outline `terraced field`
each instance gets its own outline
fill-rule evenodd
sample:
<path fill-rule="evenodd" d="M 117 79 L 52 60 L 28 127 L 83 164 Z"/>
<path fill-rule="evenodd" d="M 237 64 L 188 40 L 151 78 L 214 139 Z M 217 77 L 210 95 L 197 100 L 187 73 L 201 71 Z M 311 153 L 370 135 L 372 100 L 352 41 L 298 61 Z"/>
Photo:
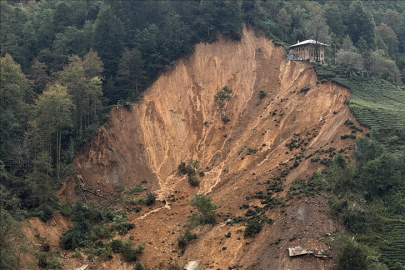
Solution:
<path fill-rule="evenodd" d="M 380 130 L 381 129 L 386 129 L 405 130 L 405 89 L 382 80 L 358 78 L 354 79 L 338 78 L 334 78 L 331 80 L 352 90 L 349 102 L 349 106 L 359 122 L 366 126 Z"/>
<path fill-rule="evenodd" d="M 393 221 L 389 223 L 386 227 L 386 235 L 389 239 L 388 241 L 388 245 L 382 248 L 382 254 L 380 258 L 380 261 L 385 263 L 390 266 L 392 266 L 398 262 L 405 266 L 405 221 L 401 220 L 396 220 L 398 221 Z"/>

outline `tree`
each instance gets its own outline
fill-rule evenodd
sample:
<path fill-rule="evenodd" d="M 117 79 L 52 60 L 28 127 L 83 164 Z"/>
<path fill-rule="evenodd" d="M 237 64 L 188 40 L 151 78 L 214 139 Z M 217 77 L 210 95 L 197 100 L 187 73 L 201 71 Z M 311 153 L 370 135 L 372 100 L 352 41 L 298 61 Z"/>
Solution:
<path fill-rule="evenodd" d="M 356 52 L 357 50 L 355 46 L 354 47 L 353 43 L 348 35 L 346 35 L 343 40 L 342 47 L 343 50 L 346 51 Z"/>
<path fill-rule="evenodd" d="M 355 1 L 350 5 L 348 15 L 347 30 L 349 34 L 352 41 L 356 44 L 362 39 L 365 41 L 367 49 L 375 49 L 375 23 L 372 15 L 369 10 L 365 9 L 361 1 Z"/>
<path fill-rule="evenodd" d="M 321 12 L 312 12 L 306 26 L 306 35 L 311 38 L 315 40 L 316 44 L 315 45 L 315 57 L 316 61 L 319 61 L 320 57 L 320 49 L 321 45 L 318 43 L 322 42 L 327 43 L 329 40 L 329 28 L 326 22 L 326 20 Z"/>
<path fill-rule="evenodd" d="M 87 22 L 82 29 L 78 29 L 74 26 L 67 26 L 64 31 L 56 34 L 52 45 L 52 49 L 50 53 L 52 58 L 52 70 L 61 70 L 68 62 L 69 56 L 73 55 L 77 55 L 82 57 L 90 50 L 91 46 L 92 35 L 93 25 L 91 22 Z"/>
<path fill-rule="evenodd" d="M 46 64 L 38 61 L 37 58 L 34 58 L 31 64 L 30 71 L 28 78 L 32 81 L 33 85 L 33 89 L 36 94 L 41 94 L 44 89 L 51 79 L 51 78 L 48 73 L 47 66 Z"/>
<path fill-rule="evenodd" d="M 391 57 L 392 56 L 398 51 L 398 39 L 396 35 L 389 25 L 384 24 L 386 23 L 382 23 L 376 28 L 377 37 L 382 39 L 387 48 L 387 51 Z"/>
<path fill-rule="evenodd" d="M 102 7 L 100 11 L 94 24 L 94 48 L 100 55 L 102 61 L 103 61 L 105 70 L 104 71 L 104 76 L 107 77 L 111 76 L 115 77 L 120 57 L 121 57 L 124 46 L 123 42 L 124 36 L 124 27 L 120 19 L 116 17 L 109 5 L 105 5 L 107 6 Z"/>
<path fill-rule="evenodd" d="M 366 197 L 370 200 L 377 197 L 381 197 L 392 189 L 392 190 L 396 190 L 400 186 L 401 180 L 401 175 L 400 170 L 401 166 L 400 162 L 396 157 L 391 154 L 386 153 L 379 157 L 370 161 L 365 164 L 361 178 L 364 187 L 367 192 Z"/>
<path fill-rule="evenodd" d="M 190 224 L 191 227 L 195 227 L 199 225 L 214 224 L 216 224 L 216 212 L 215 214 L 216 205 L 211 202 L 211 198 L 203 194 L 194 194 L 193 198 L 190 199 L 190 204 L 195 207 L 196 207 L 198 212 L 194 212 L 189 218 Z"/>
<path fill-rule="evenodd" d="M 150 79 L 155 77 L 161 67 L 162 63 L 162 57 L 159 50 L 158 44 L 158 40 L 159 28 L 155 24 L 151 24 L 143 30 L 138 30 L 135 37 L 136 41 L 136 48 L 142 52 L 142 58 L 144 61 L 144 66 L 145 76 Z"/>
<path fill-rule="evenodd" d="M 120 96 L 125 96 L 130 98 L 130 100 L 135 100 L 143 86 L 146 78 L 144 74 L 144 63 L 141 52 L 138 49 L 134 48 L 131 50 L 125 49 L 118 67 L 117 76 L 117 82 L 122 93 Z"/>
<path fill-rule="evenodd" d="M 396 10 L 387 10 L 385 17 L 384 15 L 383 23 L 389 26 L 394 32 L 398 37 L 403 33 L 404 22 L 402 21 L 401 16 Z"/>
<path fill-rule="evenodd" d="M 349 239 L 348 241 L 340 250 L 338 257 L 336 268 L 336 270 L 362 270 L 367 269 L 366 256 L 366 255 L 362 248 L 360 247 L 351 241 Z"/>
<path fill-rule="evenodd" d="M 54 171 L 52 167 L 52 159 L 48 152 L 44 151 L 36 155 L 34 162 L 33 171 L 25 176 L 24 186 L 20 191 L 23 198 L 24 206 L 30 209 L 37 207 L 40 205 L 50 201 L 55 198 L 55 187 L 57 183 L 54 183 Z"/>
<path fill-rule="evenodd" d="M 325 15 L 326 21 L 332 32 L 333 32 L 339 37 L 343 37 L 344 34 L 346 30 L 346 28 L 343 22 L 341 15 L 341 9 L 335 4 L 325 9 Z"/>
<path fill-rule="evenodd" d="M 359 137 L 356 139 L 356 143 L 355 148 L 352 154 L 357 163 L 357 166 L 361 169 L 367 162 L 376 158 L 380 155 L 385 152 L 385 150 L 380 143 L 379 143 L 375 140 L 369 139 L 365 137 Z"/>
<path fill-rule="evenodd" d="M 85 129 L 95 122 L 96 124 L 97 111 L 100 110 L 101 104 L 100 99 L 102 95 L 101 76 L 100 74 L 103 70 L 103 64 L 95 51 L 91 50 L 85 55 L 83 59 L 76 55 L 69 56 L 69 64 L 65 66 L 63 70 L 58 73 L 58 83 L 66 87 L 67 87 L 69 95 L 70 95 L 75 106 L 74 115 L 74 123 L 76 135 L 81 135 Z"/>
<path fill-rule="evenodd" d="M 217 103 L 218 107 L 218 111 L 222 112 L 221 113 L 221 117 L 224 122 L 225 123 L 229 121 L 228 117 L 227 116 L 227 109 L 228 103 L 232 96 L 232 89 L 231 89 L 226 86 L 225 86 L 215 94 L 215 102 Z"/>
<path fill-rule="evenodd" d="M 219 16 L 217 17 L 221 23 L 219 29 L 225 36 L 229 36 L 234 40 L 240 40 L 242 36 L 242 13 L 239 1 L 227 0 L 223 2 L 222 6 L 220 1 L 219 7 L 216 11 Z"/>
<path fill-rule="evenodd" d="M 75 108 L 68 93 L 67 88 L 58 83 L 54 83 L 47 86 L 46 90 L 41 94 L 35 102 L 34 110 L 35 112 L 35 121 L 38 126 L 40 132 L 43 136 L 45 145 L 48 149 L 48 153 L 51 154 L 52 136 L 55 136 L 55 148 L 56 152 L 54 160 L 55 160 L 55 164 L 57 177 L 59 180 L 60 174 L 61 145 L 62 131 L 66 128 L 73 127 L 72 118 L 72 110 Z"/>
<path fill-rule="evenodd" d="M 0 207 L 0 269 L 9 270 L 18 269 L 21 265 L 21 260 L 20 256 L 23 251 L 24 235 L 21 230 L 20 225 L 7 211 L 3 210 L 3 207 Z M 0 194 L 0 201 L 2 204 L 2 194 Z"/>
<path fill-rule="evenodd" d="M 19 144 L 23 136 L 30 111 L 29 103 L 32 98 L 32 93 L 29 81 L 22 72 L 20 65 L 14 62 L 13 58 L 7 53 L 5 56 L 0 58 L 0 130 L 0 160 L 3 160 L 8 168 L 10 162 L 13 158 L 11 154 L 13 149 Z"/>
<path fill-rule="evenodd" d="M 371 74 L 373 76 L 377 78 L 384 79 L 390 81 L 394 83 L 400 83 L 401 77 L 400 72 L 397 66 L 396 65 L 395 61 L 388 59 L 384 57 L 384 52 L 380 51 L 372 52 L 370 55 L 368 61 L 368 67 Z"/>
<path fill-rule="evenodd" d="M 277 21 L 280 27 L 281 35 L 281 40 L 284 41 L 284 34 L 287 33 L 290 28 L 292 22 L 290 13 L 289 15 L 284 7 L 282 8 L 277 15 Z"/>
<path fill-rule="evenodd" d="M 356 69 L 357 70 L 362 71 L 364 67 L 363 59 L 361 55 L 355 52 L 351 51 L 346 51 L 342 49 L 338 51 L 336 58 L 337 64 L 338 65 L 345 68 L 348 72 L 352 69 Z"/>

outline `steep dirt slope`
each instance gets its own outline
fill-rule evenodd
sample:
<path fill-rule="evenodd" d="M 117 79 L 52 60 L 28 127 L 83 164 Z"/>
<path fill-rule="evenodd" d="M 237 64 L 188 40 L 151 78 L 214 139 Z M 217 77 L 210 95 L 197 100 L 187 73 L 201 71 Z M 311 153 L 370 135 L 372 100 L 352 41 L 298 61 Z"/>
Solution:
<path fill-rule="evenodd" d="M 244 29 L 244 35 L 240 42 L 221 39 L 213 44 L 198 44 L 194 54 L 177 62 L 175 68 L 162 74 L 141 99 L 129 108 L 112 109 L 110 122 L 99 130 L 99 134 L 80 151 L 74 161 L 82 185 L 89 190 L 111 200 L 116 188 L 128 188 L 141 183 L 158 195 L 159 202 L 137 214 L 132 213 L 129 218 L 138 226 L 123 238 L 145 243 L 145 250 L 140 262 L 153 269 L 165 269 L 173 260 L 182 265 L 189 260 L 201 261 L 200 269 L 288 269 L 332 269 L 332 260 L 324 260 L 309 256 L 289 258 L 287 247 L 301 246 L 315 249 L 328 248 L 324 237 L 336 230 L 336 226 L 329 218 L 327 202 L 320 196 L 286 199 L 286 192 L 295 178 L 307 179 L 315 169 L 323 166 L 307 157 L 314 153 L 321 158 L 328 157 L 327 149 L 341 149 L 347 156 L 355 142 L 351 139 L 341 140 L 339 136 L 352 132 L 344 123 L 347 118 L 354 119 L 344 102 L 349 96 L 349 90 L 329 82 L 318 83 L 310 62 L 288 62 L 283 48 L 266 39 L 261 32 Z M 247 209 L 241 209 L 241 204 L 260 205 L 260 200 L 252 197 L 258 191 L 266 192 L 266 184 L 275 182 L 285 166 L 292 167 L 287 176 L 281 178 L 285 191 L 274 195 L 286 200 L 286 207 L 269 210 L 266 214 L 275 221 L 273 225 L 267 224 L 255 238 L 243 239 L 244 226 L 237 224 L 233 226 L 223 224 L 226 219 L 244 215 Z M 198 239 L 188 246 L 184 255 L 180 254 L 176 239 L 183 231 L 191 210 L 188 201 L 194 191 L 210 194 L 217 207 L 219 225 L 198 229 Z M 176 169 L 180 162 L 190 159 L 199 160 L 201 168 L 205 173 L 199 188 L 191 188 L 185 177 L 176 175 Z M 228 123 L 224 124 L 214 98 L 217 92 L 224 86 L 231 88 L 233 93 L 227 108 Z M 95 269 L 133 269 L 133 265 L 115 260 L 99 264 Z M 291 150 L 285 145 L 295 139 L 300 146 Z M 299 165 L 293 166 L 295 156 L 301 156 Z M 266 93 L 263 99 L 258 98 L 260 89 Z M 231 238 L 223 237 L 231 231 Z M 61 192 L 61 196 L 68 196 L 67 192 Z"/>

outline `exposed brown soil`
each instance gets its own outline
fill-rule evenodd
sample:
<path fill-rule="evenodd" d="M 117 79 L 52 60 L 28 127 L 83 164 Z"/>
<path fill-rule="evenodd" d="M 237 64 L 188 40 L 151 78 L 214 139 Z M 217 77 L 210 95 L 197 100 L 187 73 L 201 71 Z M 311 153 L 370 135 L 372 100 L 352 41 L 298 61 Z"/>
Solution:
<path fill-rule="evenodd" d="M 328 148 L 344 149 L 344 155 L 349 156 L 354 143 L 354 139 L 341 140 L 340 136 L 352 132 L 344 123 L 347 118 L 354 119 L 344 102 L 349 96 L 349 90 L 329 82 L 317 83 L 316 75 L 310 63 L 287 60 L 284 49 L 267 40 L 260 31 L 244 29 L 243 39 L 239 42 L 222 39 L 212 44 L 197 44 L 194 54 L 177 62 L 175 68 L 162 74 L 141 99 L 129 108 L 121 107 L 112 110 L 109 123 L 100 129 L 99 134 L 78 153 L 74 161 L 81 185 L 99 196 L 90 193 L 74 194 L 75 181 L 68 182 L 58 196 L 65 200 L 75 195 L 97 200 L 105 204 L 113 204 L 117 189 L 130 188 L 137 184 L 142 184 L 157 194 L 159 200 L 149 208 L 144 206 L 140 213 L 130 213 L 130 221 L 137 225 L 123 239 L 145 244 L 145 249 L 139 260 L 150 269 L 166 269 L 171 262 L 177 262 L 181 267 L 189 260 L 201 261 L 200 269 L 298 269 L 333 269 L 333 261 L 307 256 L 289 258 L 287 247 L 301 246 L 313 249 L 328 249 L 329 234 L 336 230 L 337 226 L 330 218 L 327 201 L 321 196 L 287 199 L 286 194 L 294 179 L 307 179 L 315 170 L 324 167 L 318 162 L 311 162 L 311 158 L 305 159 L 285 177 L 283 193 L 274 194 L 287 200 L 285 209 L 278 207 L 265 213 L 274 220 L 274 224 L 265 224 L 262 231 L 254 238 L 243 239 L 244 226 L 237 224 L 233 226 L 224 224 L 225 219 L 244 215 L 247 209 L 240 209 L 241 204 L 260 205 L 260 200 L 251 197 L 258 191 L 266 191 L 266 181 L 273 183 L 283 169 L 283 162 L 291 166 L 295 155 L 307 156 L 319 150 L 312 156 L 329 157 Z M 193 241 L 182 255 L 177 245 L 177 238 L 182 232 L 192 209 L 188 202 L 194 191 L 211 195 L 217 207 L 219 225 L 197 229 L 198 239 Z M 185 177 L 176 175 L 176 169 L 180 162 L 190 159 L 199 160 L 201 168 L 205 174 L 199 188 L 192 188 Z M 223 123 L 213 96 L 225 85 L 234 91 L 227 108 L 228 123 Z M 124 263 L 116 256 L 113 260 L 104 262 L 88 262 L 90 269 L 133 269 L 134 264 Z M 286 145 L 292 138 L 302 143 L 300 147 L 290 150 Z M 57 232 L 49 232 L 56 238 L 67 226 L 61 225 Z M 260 89 L 267 94 L 263 99 L 258 98 Z M 35 231 L 43 225 L 30 223 Z M 299 92 L 304 87 L 310 88 L 306 93 Z M 249 155 L 248 148 L 257 151 Z M 230 239 L 223 236 L 231 231 Z"/>

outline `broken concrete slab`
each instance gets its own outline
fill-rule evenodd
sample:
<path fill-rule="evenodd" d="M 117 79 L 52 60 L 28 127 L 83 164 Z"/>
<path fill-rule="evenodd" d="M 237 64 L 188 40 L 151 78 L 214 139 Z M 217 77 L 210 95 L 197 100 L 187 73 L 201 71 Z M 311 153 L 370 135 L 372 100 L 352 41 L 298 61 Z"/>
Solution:
<path fill-rule="evenodd" d="M 88 267 L 87 263 L 86 265 L 84 265 L 80 267 L 75 269 L 76 270 L 84 270 Z"/>
<path fill-rule="evenodd" d="M 197 270 L 199 266 L 199 262 L 195 261 L 191 261 L 187 262 L 183 269 L 186 270 Z"/>
<path fill-rule="evenodd" d="M 303 255 L 310 254 L 314 253 L 313 252 L 313 251 L 306 248 L 302 248 L 301 246 L 296 246 L 298 247 L 288 248 L 289 252 L 289 256 L 291 257 Z"/>

